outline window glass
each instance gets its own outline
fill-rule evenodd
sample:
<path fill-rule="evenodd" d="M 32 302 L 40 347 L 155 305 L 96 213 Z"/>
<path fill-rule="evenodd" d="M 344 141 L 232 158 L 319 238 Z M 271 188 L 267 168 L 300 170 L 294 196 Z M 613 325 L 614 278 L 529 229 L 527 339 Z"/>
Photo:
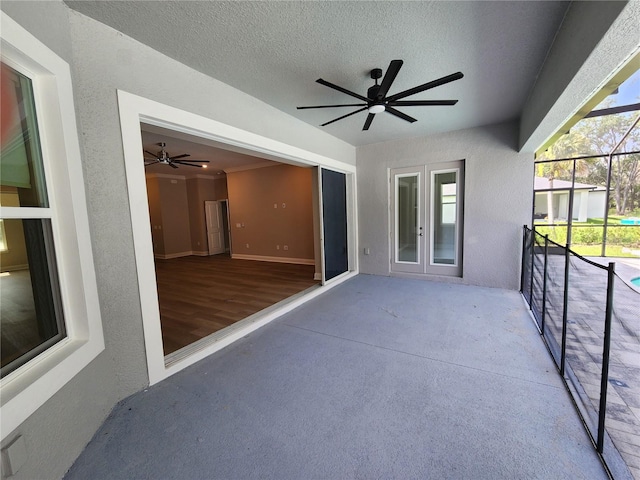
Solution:
<path fill-rule="evenodd" d="M 397 250 L 396 255 L 397 261 L 404 262 L 418 262 L 418 247 L 417 242 L 418 236 L 418 227 L 419 175 L 404 175 L 396 177 L 397 213 Z"/>
<path fill-rule="evenodd" d="M 47 193 L 45 184 L 38 131 L 35 112 L 35 107 L 31 80 L 3 63 L 0 66 L 1 95 L 0 104 L 1 113 L 0 124 L 1 143 L 0 184 L 4 187 L 14 187 L 17 194 L 18 206 L 29 207 L 48 207 Z M 6 206 L 3 200 L 1 205 Z"/>
<path fill-rule="evenodd" d="M 440 173 L 434 172 L 433 177 L 433 215 L 434 215 L 432 228 L 433 242 L 432 263 L 454 265 L 456 262 L 457 240 L 457 220 L 456 216 L 457 194 L 457 173 L 454 171 Z"/>
<path fill-rule="evenodd" d="M 31 80 L 6 65 L 1 63 L 1 115 L 0 203 L 9 218 L 1 218 L 0 255 L 0 376 L 3 377 L 65 337 L 65 332 L 58 281 L 51 222 L 52 214 L 48 206 Z M 42 207 L 35 216 L 21 207 Z"/>

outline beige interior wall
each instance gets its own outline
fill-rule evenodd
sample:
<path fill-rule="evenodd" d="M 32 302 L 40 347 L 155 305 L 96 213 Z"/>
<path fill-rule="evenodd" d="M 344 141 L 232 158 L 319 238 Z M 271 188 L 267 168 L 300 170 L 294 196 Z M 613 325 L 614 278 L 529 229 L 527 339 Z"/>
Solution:
<path fill-rule="evenodd" d="M 226 177 L 223 177 L 214 179 L 215 198 L 212 200 L 220 200 L 227 199 L 228 197 L 227 181 Z"/>
<path fill-rule="evenodd" d="M 275 166 L 228 173 L 227 178 L 230 220 L 234 254 L 302 259 L 314 261 L 314 251 L 312 193 L 312 169 L 285 165 Z"/>
<path fill-rule="evenodd" d="M 191 178 L 186 180 L 186 189 L 188 201 L 188 215 L 190 227 L 191 249 L 195 254 L 202 254 L 207 251 L 206 234 L 203 200 L 201 200 L 200 185 L 201 180 L 197 178 Z M 208 183 L 214 183 L 210 181 Z"/>
<path fill-rule="evenodd" d="M 164 255 L 171 255 L 191 252 L 191 240 L 188 210 L 188 202 L 186 180 L 183 178 L 175 178 L 157 177 L 160 193 L 160 199 L 162 215 L 162 228 L 164 239 Z"/>
<path fill-rule="evenodd" d="M 162 216 L 159 185 L 156 177 L 147 176 L 146 179 L 147 192 L 149 207 L 154 254 L 159 255 L 165 255 L 164 236 L 162 226 Z"/>

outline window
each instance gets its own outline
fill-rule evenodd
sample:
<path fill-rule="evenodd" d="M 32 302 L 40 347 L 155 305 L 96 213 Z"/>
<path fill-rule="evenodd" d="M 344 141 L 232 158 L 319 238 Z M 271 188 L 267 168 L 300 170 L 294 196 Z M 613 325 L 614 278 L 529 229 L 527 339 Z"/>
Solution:
<path fill-rule="evenodd" d="M 2 125 L 2 139 L 0 147 L 0 186 L 10 192 L 0 195 L 0 205 L 19 217 L 24 207 L 40 207 L 41 218 L 14 218 L 6 220 L 15 247 L 11 253 L 3 256 L 0 272 L 4 274 L 0 279 L 0 332 L 2 343 L 0 377 L 5 376 L 66 336 L 58 286 L 51 222 L 53 214 L 48 204 L 31 79 L 0 62 Z"/>
<path fill-rule="evenodd" d="M 1 365 L 0 369 L 1 429 L 3 439 L 80 371 L 104 348 L 90 242 L 69 67 L 66 63 L 2 12 L 0 12 L 1 52 L 1 106 L 0 213 L 4 251 L 0 252 Z"/>

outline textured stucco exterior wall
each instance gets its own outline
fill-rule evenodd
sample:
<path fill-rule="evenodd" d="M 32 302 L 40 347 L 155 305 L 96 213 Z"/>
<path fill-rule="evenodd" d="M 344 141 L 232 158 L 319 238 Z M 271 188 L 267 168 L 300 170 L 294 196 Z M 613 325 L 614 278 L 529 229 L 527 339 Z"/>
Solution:
<path fill-rule="evenodd" d="M 530 222 L 533 181 L 533 155 L 516 152 L 518 132 L 516 123 L 503 124 L 417 138 L 407 141 L 395 141 L 359 147 L 357 151 L 360 264 L 361 273 L 389 275 L 390 256 L 389 211 L 389 169 L 465 159 L 465 187 L 463 265 L 463 277 L 460 281 L 467 284 L 514 289 L 519 288 L 519 278 L 522 225 Z M 370 248 L 370 255 L 363 255 L 364 248 Z"/>
<path fill-rule="evenodd" d="M 195 71 L 101 24 L 71 10 L 60 1 L 28 2 L 3 2 L 1 9 L 70 64 L 73 83 L 92 244 L 106 348 L 95 360 L 20 426 L 9 440 L 22 433 L 27 447 L 27 462 L 12 479 L 59 478 L 63 476 L 117 401 L 145 387 L 148 383 L 141 314 L 116 91 L 120 89 L 204 116 L 350 164 L 355 164 L 355 148 L 220 82 Z"/>

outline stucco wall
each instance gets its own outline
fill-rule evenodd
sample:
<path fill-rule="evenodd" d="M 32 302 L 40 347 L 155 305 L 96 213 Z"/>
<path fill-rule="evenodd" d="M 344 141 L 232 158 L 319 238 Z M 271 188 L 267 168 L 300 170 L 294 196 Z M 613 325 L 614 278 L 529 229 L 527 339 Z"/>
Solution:
<path fill-rule="evenodd" d="M 463 277 L 460 281 L 468 284 L 515 289 L 519 288 L 519 275 L 522 225 L 530 223 L 533 181 L 533 155 L 517 153 L 518 128 L 514 122 L 486 127 L 459 131 L 402 141 L 395 141 L 359 147 L 357 151 L 359 229 L 360 243 L 360 272 L 389 276 L 389 184 L 388 169 L 465 159 L 465 187 L 463 265 Z M 365 247 L 370 249 L 370 255 L 363 255 Z"/>
<path fill-rule="evenodd" d="M 140 305 L 116 93 L 119 89 L 195 113 L 348 163 L 355 163 L 355 148 L 251 97 L 189 68 L 99 23 L 70 10 L 60 1 L 28 2 L 2 1 L 1 9 L 34 35 L 71 65 L 90 226 L 106 349 L 86 368 L 16 430 L 26 439 L 28 461 L 12 479 L 60 478 L 79 454 L 116 402 L 148 385 Z"/>

